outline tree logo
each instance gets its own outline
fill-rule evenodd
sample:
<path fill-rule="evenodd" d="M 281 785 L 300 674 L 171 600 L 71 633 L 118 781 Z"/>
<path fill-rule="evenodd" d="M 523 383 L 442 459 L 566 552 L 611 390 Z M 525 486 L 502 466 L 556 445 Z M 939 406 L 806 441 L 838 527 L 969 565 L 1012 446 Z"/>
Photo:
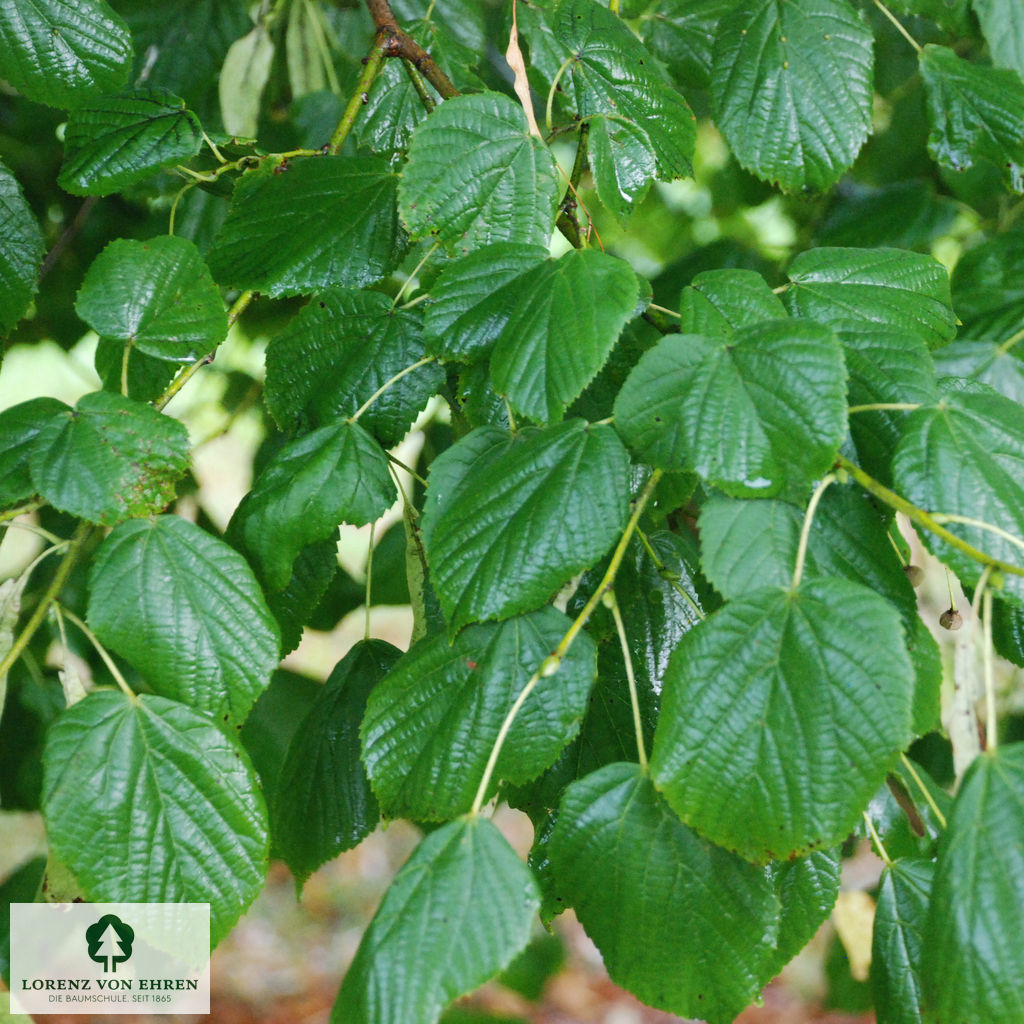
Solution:
<path fill-rule="evenodd" d="M 113 914 L 106 914 L 86 930 L 86 935 L 88 954 L 93 961 L 104 964 L 104 973 L 111 972 L 116 973 L 117 965 L 126 961 L 132 956 L 132 946 L 135 934 L 133 929 Z"/>

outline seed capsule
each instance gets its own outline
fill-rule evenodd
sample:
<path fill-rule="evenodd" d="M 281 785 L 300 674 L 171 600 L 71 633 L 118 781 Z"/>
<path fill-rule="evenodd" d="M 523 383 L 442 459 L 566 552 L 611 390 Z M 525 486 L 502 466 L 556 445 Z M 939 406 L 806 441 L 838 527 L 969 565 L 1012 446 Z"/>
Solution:
<path fill-rule="evenodd" d="M 919 587 L 924 580 L 924 571 L 918 565 L 908 564 L 903 567 L 906 576 L 911 585 L 915 588 Z"/>
<path fill-rule="evenodd" d="M 963 623 L 962 615 L 955 609 L 949 608 L 940 615 L 939 620 L 939 624 L 944 628 L 948 630 L 953 631 L 960 629 Z"/>

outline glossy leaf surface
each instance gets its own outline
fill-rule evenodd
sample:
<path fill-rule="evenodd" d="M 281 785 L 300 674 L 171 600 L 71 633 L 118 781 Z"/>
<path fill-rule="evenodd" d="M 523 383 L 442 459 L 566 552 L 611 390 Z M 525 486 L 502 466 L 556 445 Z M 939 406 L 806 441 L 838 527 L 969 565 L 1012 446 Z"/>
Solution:
<path fill-rule="evenodd" d="M 104 0 L 1 0 L 0 5 L 0 65 L 5 79 L 30 99 L 56 107 L 73 107 L 97 94 L 116 91 L 126 82 L 131 65 L 131 37 L 125 23 Z"/>
<path fill-rule="evenodd" d="M 547 608 L 499 623 L 474 625 L 461 632 L 452 644 L 441 634 L 419 643 L 399 662 L 370 698 L 362 731 L 363 755 L 374 790 L 386 815 L 421 820 L 445 820 L 469 810 L 503 720 L 525 686 L 569 629 L 570 619 L 553 609 Z M 579 729 L 595 673 L 596 650 L 586 635 L 578 637 L 557 673 L 538 682 L 512 724 L 495 767 L 494 782 L 526 783 L 550 765 Z"/>
<path fill-rule="evenodd" d="M 75 311 L 103 338 L 118 340 L 151 357 L 177 362 L 193 361 L 218 346 L 227 334 L 228 322 L 220 294 L 194 243 L 178 237 L 162 236 L 142 242 L 122 238 L 110 244 L 93 262 L 78 294 Z"/>
<path fill-rule="evenodd" d="M 843 840 L 911 735 L 913 675 L 897 611 L 866 587 L 843 580 L 829 578 L 802 583 L 798 588 L 764 587 L 732 601 L 684 637 L 669 663 L 651 766 L 653 780 L 680 817 L 710 839 L 758 863 L 804 853 Z M 726 803 L 720 798 L 724 787 L 731 795 Z"/>
<path fill-rule="evenodd" d="M 513 100 L 498 93 L 487 92 L 448 100 L 437 108 L 414 133 L 409 148 L 408 162 L 402 176 L 399 198 L 402 217 L 414 239 L 432 235 L 452 250 L 465 252 L 491 242 L 509 241 L 546 245 L 553 229 L 558 187 L 554 162 L 545 145 L 529 134 L 522 110 Z M 452 172 L 457 163 L 459 174 Z"/>
<path fill-rule="evenodd" d="M 382 640 L 368 640 L 356 644 L 334 668 L 295 733 L 281 769 L 277 800 L 272 813 L 275 840 L 288 866 L 301 885 L 314 870 L 341 851 L 357 846 L 377 825 L 380 813 L 359 755 L 359 729 L 369 695 L 399 659 L 401 651 Z"/>
<path fill-rule="evenodd" d="M 228 532 L 256 562 L 262 579 L 272 591 L 281 589 L 289 582 L 296 557 L 306 546 L 329 537 L 342 522 L 363 526 L 378 519 L 398 497 L 383 451 L 359 424 L 341 420 L 285 444 L 262 472 L 236 512 Z"/>
<path fill-rule="evenodd" d="M 36 290 L 37 276 L 44 253 L 43 238 L 38 224 L 14 176 L 0 162 L 0 332 L 6 333 L 22 318 Z"/>
<path fill-rule="evenodd" d="M 428 835 L 396 876 L 366 933 L 341 988 L 330 1019 L 337 1023 L 387 1024 L 400 1021 L 434 1024 L 446 1003 L 474 989 L 504 968 L 529 941 L 531 920 L 539 904 L 536 885 L 529 871 L 489 819 L 465 818 L 453 821 Z"/>
<path fill-rule="evenodd" d="M 119 692 L 95 692 L 63 713 L 48 731 L 44 756 L 45 771 L 43 805 L 49 842 L 93 900 L 112 902 L 209 902 L 211 911 L 211 942 L 220 941 L 262 888 L 267 868 L 268 846 L 266 810 L 256 777 L 246 754 L 205 716 L 160 696 L 142 695 L 131 700 Z"/>
<path fill-rule="evenodd" d="M 103 642 L 130 661 L 157 691 L 238 726 L 267 685 L 278 660 L 278 632 L 247 562 L 224 542 L 183 519 L 171 515 L 125 522 L 108 536 L 97 553 L 90 575 L 89 623 Z"/>
<path fill-rule="evenodd" d="M 824 248 L 801 253 L 790 265 L 789 276 L 793 286 L 785 292 L 784 301 L 792 315 L 847 329 L 858 323 L 865 327 L 907 331 L 918 335 L 933 349 L 953 339 L 956 321 L 951 306 L 948 274 L 943 266 L 930 257 L 893 249 Z"/>
<path fill-rule="evenodd" d="M 845 369 L 839 344 L 829 330 L 810 323 L 771 321 L 742 331 L 733 336 L 669 335 L 642 357 L 620 392 L 615 404 L 615 425 L 636 454 L 664 469 L 690 469 L 731 493 L 754 496 L 791 495 L 809 491 L 812 482 L 829 468 L 845 431 Z"/>
<path fill-rule="evenodd" d="M 98 97 L 71 112 L 65 134 L 65 155 L 58 181 L 64 190 L 79 195 L 109 195 L 146 178 L 168 165 L 186 162 L 198 153 L 202 142 L 202 127 L 195 114 L 186 109 L 183 101 L 165 90 L 142 89 L 118 95 Z"/>
<path fill-rule="evenodd" d="M 872 35 L 846 0 L 759 0 L 755 3 L 737 5 L 718 22 L 712 56 L 711 90 L 717 123 L 743 167 L 789 191 L 821 191 L 832 185 L 853 162 L 871 127 L 873 70 Z"/>
<path fill-rule="evenodd" d="M 680 822 L 638 765 L 619 763 L 605 767 L 570 786 L 562 801 L 550 848 L 556 884 L 600 950 L 612 979 L 651 1005 L 688 1017 L 698 1015 L 711 1024 L 726 1024 L 759 992 L 778 926 L 779 905 L 773 887 L 763 873 L 727 851 L 709 844 Z"/>
<path fill-rule="evenodd" d="M 34 490 L 57 508 L 101 525 L 113 525 L 125 519 L 160 511 L 174 496 L 174 482 L 186 472 L 188 464 L 188 438 L 184 425 L 155 411 L 151 406 L 103 391 L 84 395 L 73 409 L 56 415 L 38 433 L 29 462 Z"/>
<path fill-rule="evenodd" d="M 923 1019 L 929 1023 L 949 1019 L 975 1024 L 997 1020 L 1015 1022 L 1021 1019 L 1020 991 L 1024 988 L 1024 966 L 1005 936 L 1018 934 L 1024 924 L 1024 856 L 1019 841 L 1024 825 L 1024 744 L 1013 744 L 978 758 L 965 776 L 942 839 L 929 904 L 922 953 L 926 1013 Z"/>
<path fill-rule="evenodd" d="M 434 584 L 452 631 L 471 621 L 505 617 L 538 607 L 573 576 L 611 548 L 626 523 L 628 455 L 609 426 L 591 426 L 578 419 L 545 429 L 525 429 L 512 438 L 502 431 L 479 427 L 433 462 L 423 520 L 423 534 Z"/>
<path fill-rule="evenodd" d="M 276 174 L 268 165 L 243 176 L 235 187 L 231 210 L 208 259 L 216 281 L 244 289 L 255 289 L 272 296 L 303 294 L 334 286 L 358 287 L 381 279 L 396 266 L 405 247 L 405 237 L 398 223 L 395 201 L 398 180 L 383 161 L 326 156 L 293 161 L 285 172 Z"/>

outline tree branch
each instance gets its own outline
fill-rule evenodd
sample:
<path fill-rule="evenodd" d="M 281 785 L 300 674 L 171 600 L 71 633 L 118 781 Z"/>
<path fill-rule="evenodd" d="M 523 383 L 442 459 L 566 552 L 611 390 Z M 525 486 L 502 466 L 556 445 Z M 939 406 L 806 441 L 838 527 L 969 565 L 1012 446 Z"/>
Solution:
<path fill-rule="evenodd" d="M 408 61 L 437 91 L 443 98 L 448 99 L 460 95 L 458 90 L 429 54 L 410 36 L 400 28 L 390 8 L 388 0 L 367 0 L 367 7 L 377 27 L 378 38 L 385 56 L 401 58 Z"/>

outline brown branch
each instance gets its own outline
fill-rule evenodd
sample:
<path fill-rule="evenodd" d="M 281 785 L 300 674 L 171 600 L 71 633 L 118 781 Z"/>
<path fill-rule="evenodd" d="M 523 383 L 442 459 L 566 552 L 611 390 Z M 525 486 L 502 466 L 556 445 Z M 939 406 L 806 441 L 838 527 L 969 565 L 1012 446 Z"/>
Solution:
<path fill-rule="evenodd" d="M 410 36 L 399 27 L 391 10 L 388 0 L 367 0 L 367 7 L 377 27 L 377 34 L 385 57 L 397 57 L 408 61 L 435 89 L 445 99 L 460 95 L 458 90 L 429 54 Z"/>
<path fill-rule="evenodd" d="M 98 201 L 98 196 L 89 196 L 80 206 L 71 222 L 67 225 L 55 244 L 46 256 L 40 269 L 38 280 L 41 281 L 49 272 L 83 227 Z"/>

